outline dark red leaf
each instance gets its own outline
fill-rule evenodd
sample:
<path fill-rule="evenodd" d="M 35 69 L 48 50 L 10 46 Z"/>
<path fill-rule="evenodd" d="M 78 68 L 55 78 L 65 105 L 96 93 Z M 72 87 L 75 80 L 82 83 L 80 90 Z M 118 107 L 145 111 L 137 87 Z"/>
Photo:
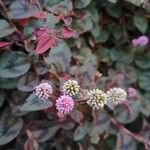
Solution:
<path fill-rule="evenodd" d="M 20 19 L 22 20 L 18 20 L 18 22 L 19 26 L 24 27 L 28 25 L 29 21 L 29 19 Z"/>
<path fill-rule="evenodd" d="M 11 42 L 5 42 L 1 41 L 0 44 L 0 48 L 3 48 L 11 45 L 13 43 Z"/>
<path fill-rule="evenodd" d="M 70 38 L 74 36 L 75 35 L 75 31 L 72 29 L 63 27 L 61 30 L 62 32 L 63 37 L 66 38 Z"/>
<path fill-rule="evenodd" d="M 45 35 L 46 36 L 42 36 L 38 42 L 36 47 L 35 52 L 37 54 L 42 54 L 47 51 L 47 50 L 53 46 L 53 40 L 51 36 Z"/>

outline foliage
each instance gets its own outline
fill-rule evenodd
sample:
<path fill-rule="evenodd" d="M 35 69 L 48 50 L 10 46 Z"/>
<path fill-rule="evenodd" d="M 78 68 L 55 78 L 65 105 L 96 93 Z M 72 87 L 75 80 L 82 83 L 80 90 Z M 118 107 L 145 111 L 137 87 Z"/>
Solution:
<path fill-rule="evenodd" d="M 149 44 L 142 46 L 133 46 L 131 41 L 142 35 L 150 36 L 149 23 L 150 13 L 150 4 L 149 0 L 65 0 L 0 0 L 0 100 L 0 149 L 7 149 L 16 150 L 20 149 L 29 150 L 45 150 L 49 149 L 66 150 L 82 149 L 91 150 L 110 150 L 114 149 L 121 150 L 141 150 L 150 148 L 150 138 L 148 134 L 150 131 L 149 123 L 150 117 L 150 57 Z M 91 90 L 97 88 L 101 90 L 106 91 L 113 87 L 119 87 L 128 91 L 128 96 L 126 102 L 115 106 L 111 104 L 106 105 L 102 108 L 98 110 L 92 110 L 83 100 L 86 96 L 87 90 Z M 56 99 L 61 95 L 62 84 L 68 79 L 73 79 L 79 82 L 80 88 L 80 93 L 74 97 L 75 108 L 68 115 L 61 119 L 57 116 L 57 112 L 55 106 Z M 35 87 L 42 82 L 46 82 L 51 84 L 54 91 L 50 98 L 43 101 L 35 94 Z M 130 88 L 132 88 L 136 94 L 130 93 Z"/>

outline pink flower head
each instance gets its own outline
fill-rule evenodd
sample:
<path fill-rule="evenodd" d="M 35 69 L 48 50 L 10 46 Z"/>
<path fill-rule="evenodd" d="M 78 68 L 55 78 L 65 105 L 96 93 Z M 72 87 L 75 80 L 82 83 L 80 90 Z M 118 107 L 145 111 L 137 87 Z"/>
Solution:
<path fill-rule="evenodd" d="M 141 46 L 146 46 L 148 44 L 149 40 L 147 36 L 143 35 L 139 37 L 140 38 L 134 39 L 132 40 L 132 44 L 134 47 Z"/>
<path fill-rule="evenodd" d="M 140 36 L 138 39 L 139 44 L 140 46 L 144 46 L 148 44 L 149 40 L 147 36 L 143 35 L 144 36 Z"/>
<path fill-rule="evenodd" d="M 129 88 L 128 89 L 128 96 L 130 97 L 134 97 L 138 94 L 137 93 L 136 89 L 135 89 L 131 87 Z"/>
<path fill-rule="evenodd" d="M 56 104 L 55 105 L 58 112 L 57 114 L 59 118 L 60 116 L 60 118 L 65 117 L 63 116 L 68 114 L 73 110 L 74 106 L 74 100 L 68 95 L 64 95 L 60 96 L 56 101 Z"/>
<path fill-rule="evenodd" d="M 47 83 L 40 83 L 39 85 L 35 87 L 35 90 L 36 94 L 40 99 L 44 100 L 49 98 L 51 96 L 49 95 L 53 93 L 53 89 L 51 85 Z"/>
<path fill-rule="evenodd" d="M 133 47 L 137 47 L 139 45 L 138 40 L 139 39 L 133 39 L 132 42 Z"/>

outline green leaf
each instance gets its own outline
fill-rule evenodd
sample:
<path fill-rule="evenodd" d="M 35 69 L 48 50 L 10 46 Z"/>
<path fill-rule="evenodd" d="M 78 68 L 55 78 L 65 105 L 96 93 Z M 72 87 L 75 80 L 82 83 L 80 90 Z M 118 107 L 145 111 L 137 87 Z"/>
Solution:
<path fill-rule="evenodd" d="M 136 144 L 134 139 L 122 132 L 119 132 L 118 136 L 117 137 L 118 143 L 122 143 L 117 147 L 120 147 L 121 150 L 136 150 L 137 149 Z"/>
<path fill-rule="evenodd" d="M 136 66 L 142 69 L 150 69 L 150 63 L 149 59 L 150 61 L 150 56 L 142 56 L 140 57 L 136 59 L 135 58 L 135 62 Z"/>
<path fill-rule="evenodd" d="M 74 134 L 74 141 L 79 141 L 83 139 L 85 137 L 87 133 L 86 128 L 85 130 L 84 126 L 78 126 L 75 131 Z"/>
<path fill-rule="evenodd" d="M 7 114 L 3 114 L 0 120 L 0 145 L 2 145 L 6 144 L 11 141 L 15 138 L 16 138 L 23 126 L 23 121 L 18 117 L 16 117 L 12 115 L 11 114 L 10 112 L 9 114 L 5 115 Z"/>
<path fill-rule="evenodd" d="M 30 22 L 29 23 L 26 27 L 25 27 L 23 31 L 25 36 L 28 37 L 32 35 L 33 31 L 37 28 L 39 28 L 43 26 L 43 21 L 38 20 L 34 20 Z"/>
<path fill-rule="evenodd" d="M 90 4 L 91 0 L 74 0 L 73 3 L 74 3 L 74 7 L 78 9 L 82 9 L 86 7 Z"/>
<path fill-rule="evenodd" d="M 71 59 L 71 54 L 70 49 L 67 44 L 63 41 L 61 41 L 61 43 L 57 46 L 51 49 L 51 50 L 48 55 L 49 56 L 47 56 L 44 58 L 45 62 L 49 65 L 53 65 L 57 71 L 62 72 L 64 72 L 69 68 Z"/>
<path fill-rule="evenodd" d="M 21 111 L 35 111 L 42 110 L 48 108 L 49 108 L 54 104 L 48 99 L 42 100 L 38 98 L 35 94 L 36 93 L 32 93 L 26 100 L 22 107 L 21 106 Z"/>
<path fill-rule="evenodd" d="M 18 79 L 19 78 L 13 78 L 13 80 L 9 78 L 0 78 L 0 87 L 6 89 L 13 89 L 17 87 Z"/>
<path fill-rule="evenodd" d="M 31 65 L 27 59 L 27 57 L 25 53 L 21 52 L 20 52 L 11 51 L 7 52 L 0 56 L 0 77 L 7 78 L 13 78 L 18 77 L 24 74 L 29 70 Z"/>
<path fill-rule="evenodd" d="M 38 142 L 44 142 L 51 139 L 56 133 L 60 128 L 60 125 L 55 125 L 57 126 L 48 127 L 50 128 L 43 129 L 32 131 L 33 137 L 37 139 Z"/>
<path fill-rule="evenodd" d="M 10 26 L 8 22 L 2 19 L 0 19 L 0 38 L 7 36 L 13 33 L 15 30 L 11 27 Z"/>
<path fill-rule="evenodd" d="M 143 89 L 143 90 L 150 91 L 150 72 L 143 72 L 145 73 L 141 73 L 138 78 L 138 83 L 139 87 Z"/>
<path fill-rule="evenodd" d="M 119 0 L 107 0 L 112 3 L 115 3 Z"/>
<path fill-rule="evenodd" d="M 143 33 L 144 34 L 145 34 L 148 28 L 148 23 L 147 19 L 143 16 L 137 15 L 136 14 L 133 18 L 134 23 L 137 29 Z"/>
<path fill-rule="evenodd" d="M 118 105 L 116 106 L 114 110 L 115 110 L 114 113 L 116 117 L 117 120 L 122 123 L 129 123 L 135 120 L 137 117 L 140 111 L 140 101 L 138 100 L 133 99 L 131 100 L 132 99 L 128 100 L 128 103 L 131 110 L 131 115 L 128 109 L 123 105 L 125 104 Z"/>
<path fill-rule="evenodd" d="M 139 6 L 146 0 L 126 0 L 126 1 L 131 3 L 137 6 Z"/>
<path fill-rule="evenodd" d="M 17 85 L 18 90 L 22 91 L 27 92 L 33 91 L 35 86 L 38 84 L 38 79 L 36 75 L 37 74 L 35 74 L 32 72 L 28 72 L 28 73 L 20 78 Z"/>
<path fill-rule="evenodd" d="M 142 114 L 148 117 L 150 116 L 150 93 L 148 92 L 147 92 L 143 95 L 140 94 L 141 102 L 141 110 Z"/>

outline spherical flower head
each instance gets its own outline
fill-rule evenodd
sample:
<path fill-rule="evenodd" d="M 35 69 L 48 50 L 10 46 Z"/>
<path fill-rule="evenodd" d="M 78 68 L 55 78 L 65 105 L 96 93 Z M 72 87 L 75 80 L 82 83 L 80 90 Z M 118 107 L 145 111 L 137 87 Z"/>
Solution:
<path fill-rule="evenodd" d="M 56 101 L 56 105 L 55 103 L 56 109 L 58 112 L 59 113 L 57 113 L 60 118 L 61 115 L 61 117 L 68 114 L 73 110 L 74 106 L 74 100 L 68 95 L 64 95 L 60 96 Z"/>
<path fill-rule="evenodd" d="M 139 45 L 138 40 L 139 39 L 133 39 L 132 42 L 133 47 L 137 47 Z"/>
<path fill-rule="evenodd" d="M 138 39 L 139 45 L 142 46 L 146 46 L 148 44 L 149 40 L 147 36 L 143 35 L 144 36 L 140 36 Z"/>
<path fill-rule="evenodd" d="M 81 86 L 79 86 L 77 81 L 75 80 L 69 80 L 67 81 L 63 84 L 63 85 L 62 89 L 63 93 L 71 96 L 75 96 L 79 91 L 79 87 Z"/>
<path fill-rule="evenodd" d="M 133 47 L 142 46 L 146 46 L 148 44 L 149 40 L 147 36 L 143 35 L 137 38 L 138 39 L 133 39 L 132 42 Z"/>
<path fill-rule="evenodd" d="M 125 90 L 121 88 L 115 88 L 117 87 L 113 88 L 108 91 L 107 91 L 106 95 L 107 93 L 107 101 L 116 105 L 119 104 L 123 103 L 126 99 L 127 95 L 126 91 Z"/>
<path fill-rule="evenodd" d="M 39 85 L 35 87 L 35 90 L 36 94 L 40 99 L 44 100 L 49 98 L 51 96 L 49 95 L 53 93 L 53 89 L 51 85 L 48 83 L 40 83 Z"/>
<path fill-rule="evenodd" d="M 104 105 L 105 103 L 106 105 L 107 96 L 104 92 L 98 89 L 94 89 L 92 90 L 87 93 L 87 97 L 88 99 L 86 103 L 95 110 L 95 109 L 99 109 L 101 106 L 103 109 Z"/>

